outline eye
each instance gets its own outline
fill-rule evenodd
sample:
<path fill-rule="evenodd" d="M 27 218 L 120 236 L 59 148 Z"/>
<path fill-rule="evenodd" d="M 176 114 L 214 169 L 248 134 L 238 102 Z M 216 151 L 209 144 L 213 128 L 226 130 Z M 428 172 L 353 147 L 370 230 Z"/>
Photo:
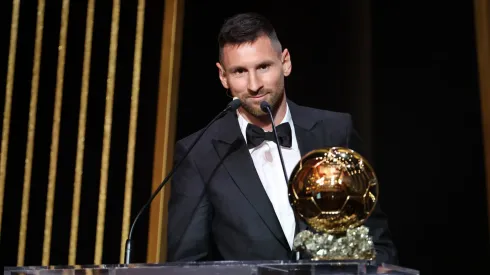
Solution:
<path fill-rule="evenodd" d="M 262 64 L 257 68 L 260 70 L 267 70 L 270 66 L 270 64 Z"/>
<path fill-rule="evenodd" d="M 234 70 L 233 73 L 236 74 L 241 74 L 245 72 L 245 69 L 241 68 L 238 68 Z"/>

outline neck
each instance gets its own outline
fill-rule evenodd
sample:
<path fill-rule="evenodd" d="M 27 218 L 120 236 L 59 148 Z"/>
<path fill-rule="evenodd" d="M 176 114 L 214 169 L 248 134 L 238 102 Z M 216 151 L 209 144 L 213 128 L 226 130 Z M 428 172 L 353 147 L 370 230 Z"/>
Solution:
<path fill-rule="evenodd" d="M 272 131 L 272 124 L 270 121 L 270 115 L 268 114 L 258 117 L 250 114 L 241 108 L 239 110 L 240 114 L 244 116 L 250 123 L 262 128 L 265 131 Z M 272 110 L 272 112 L 274 119 L 274 123 L 276 126 L 284 119 L 287 110 L 287 106 L 286 97 L 284 96 L 278 106 Z"/>

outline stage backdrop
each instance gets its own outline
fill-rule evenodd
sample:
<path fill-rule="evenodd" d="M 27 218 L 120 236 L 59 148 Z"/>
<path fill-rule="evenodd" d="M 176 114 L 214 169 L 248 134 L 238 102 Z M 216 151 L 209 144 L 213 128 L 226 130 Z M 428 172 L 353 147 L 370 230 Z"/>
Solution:
<path fill-rule="evenodd" d="M 179 69 L 177 29 L 182 25 L 178 20 L 182 1 L 94 1 L 46 0 L 32 1 L 2 1 L 2 30 L 6 39 L 2 39 L 1 65 L 2 85 L 2 136 L 0 166 L 0 197 L 2 260 L 3 265 L 56 265 L 118 263 L 123 261 L 123 250 L 131 222 L 149 197 L 153 182 L 160 182 L 165 171 L 166 157 L 173 147 L 173 124 L 168 119 L 176 107 L 174 103 L 178 81 L 172 81 Z M 134 262 L 145 262 L 147 253 L 148 238 L 149 210 L 142 215 L 134 230 Z M 154 244 L 160 241 L 152 236 L 150 240 Z M 161 212 L 157 198 L 156 209 Z"/>

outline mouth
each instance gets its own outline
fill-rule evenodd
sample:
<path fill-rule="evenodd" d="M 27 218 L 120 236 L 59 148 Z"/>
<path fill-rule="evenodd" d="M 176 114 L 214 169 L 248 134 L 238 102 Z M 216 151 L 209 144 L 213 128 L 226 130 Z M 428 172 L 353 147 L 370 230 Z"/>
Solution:
<path fill-rule="evenodd" d="M 250 96 L 249 98 L 254 100 L 263 99 L 267 94 L 268 93 L 263 93 L 265 94 L 262 94 L 254 96 Z"/>

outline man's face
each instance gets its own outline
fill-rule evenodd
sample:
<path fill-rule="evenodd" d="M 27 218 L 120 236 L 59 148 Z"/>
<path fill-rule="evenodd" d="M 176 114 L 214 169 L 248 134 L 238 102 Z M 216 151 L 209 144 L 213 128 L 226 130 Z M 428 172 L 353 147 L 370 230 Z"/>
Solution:
<path fill-rule="evenodd" d="M 242 106 L 246 111 L 255 116 L 262 116 L 265 114 L 260 107 L 260 103 L 265 100 L 270 104 L 273 109 L 283 100 L 284 94 L 284 77 L 289 75 L 291 70 L 291 63 L 289 54 L 286 48 L 281 54 L 272 44 L 270 39 L 266 36 L 261 36 L 255 42 L 238 45 L 226 45 L 224 48 L 221 63 L 217 63 L 219 70 L 219 76 L 223 86 L 231 91 L 232 96 L 237 97 L 242 101 Z"/>

